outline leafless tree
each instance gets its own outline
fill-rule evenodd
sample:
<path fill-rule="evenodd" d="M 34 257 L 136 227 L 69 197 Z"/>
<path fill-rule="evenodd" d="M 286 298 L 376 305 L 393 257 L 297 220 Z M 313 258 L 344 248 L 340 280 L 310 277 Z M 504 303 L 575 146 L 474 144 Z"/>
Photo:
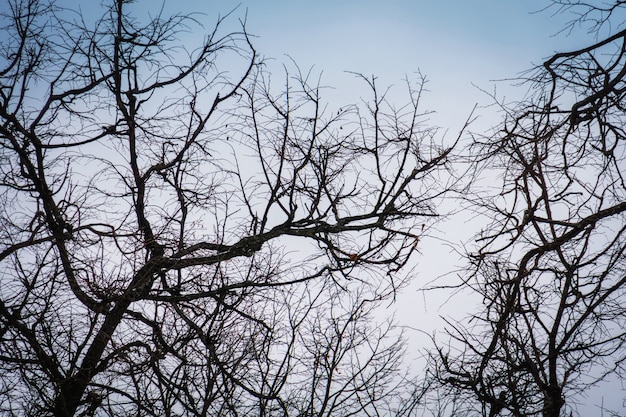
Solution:
<path fill-rule="evenodd" d="M 469 256 L 474 274 L 464 277 L 464 284 L 476 291 L 485 303 L 466 325 L 450 323 L 449 331 L 452 341 L 448 347 L 440 345 L 435 354 L 435 375 L 446 390 L 463 393 L 476 414 L 555 417 L 571 415 L 584 394 L 592 387 L 610 378 L 624 381 L 626 352 L 626 309 L 624 302 L 626 287 L 626 198 L 625 167 L 626 31 L 622 30 L 576 51 L 555 54 L 529 77 L 534 93 L 529 100 L 512 105 L 501 104 L 506 119 L 494 136 L 475 140 L 473 147 L 478 166 L 495 178 L 501 178 L 493 193 L 482 191 L 471 204 L 492 221 L 478 238 L 478 249 Z M 580 2 L 584 18 L 600 13 L 596 24 L 625 6 L 623 2 L 613 2 L 609 13 Z"/>
<path fill-rule="evenodd" d="M 112 416 L 247 415 L 409 415 L 423 392 L 399 365 L 403 350 L 401 331 L 391 323 L 377 322 L 372 309 L 391 298 L 406 281 L 403 268 L 419 246 L 421 234 L 437 219 L 437 205 L 455 185 L 448 162 L 451 147 L 444 147 L 435 129 L 426 126 L 420 102 L 424 79 L 407 84 L 407 105 L 394 108 L 372 78 L 361 77 L 370 97 L 357 105 L 334 106 L 322 100 L 319 80 L 295 70 L 276 86 L 245 32 L 245 21 L 238 32 L 224 32 L 224 18 L 201 40 L 197 16 L 156 14 L 150 2 L 111 1 L 99 19 L 94 5 L 87 15 L 39 0 L 11 0 L 2 19 L 0 71 L 0 271 L 0 412 L 4 415 Z"/>

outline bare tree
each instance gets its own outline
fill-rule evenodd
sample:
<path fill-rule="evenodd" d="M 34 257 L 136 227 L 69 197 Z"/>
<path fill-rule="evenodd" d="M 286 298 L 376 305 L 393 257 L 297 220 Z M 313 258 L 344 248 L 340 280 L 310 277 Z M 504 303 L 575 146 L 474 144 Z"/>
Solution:
<path fill-rule="evenodd" d="M 626 146 L 624 101 L 626 97 L 626 31 L 622 30 L 579 50 L 555 54 L 528 77 L 535 94 L 527 101 L 512 105 L 501 104 L 506 119 L 494 136 L 474 141 L 475 160 L 484 172 L 496 173 L 503 179 L 493 193 L 481 193 L 471 204 L 493 221 L 478 238 L 479 248 L 469 256 L 474 273 L 464 282 L 484 299 L 482 310 L 472 316 L 468 326 L 451 323 L 448 330 L 453 342 L 448 348 L 440 345 L 435 354 L 435 374 L 444 389 L 464 393 L 467 403 L 474 401 L 473 411 L 485 415 L 498 415 L 559 417 L 571 414 L 584 394 L 593 386 L 611 377 L 624 381 L 626 352 L 626 311 L 623 300 L 626 289 L 626 197 L 625 168 Z M 615 1 L 607 12 L 582 3 L 582 19 L 595 15 L 594 28 L 624 4 Z"/>
<path fill-rule="evenodd" d="M 7 415 L 155 415 L 291 415 L 410 414 L 422 391 L 398 364 L 403 352 L 401 332 L 391 323 L 377 323 L 371 311 L 406 282 L 405 267 L 427 225 L 437 220 L 436 206 L 454 185 L 448 159 L 451 148 L 440 145 L 436 130 L 425 126 L 420 101 L 424 80 L 407 84 L 407 105 L 394 108 L 372 79 L 362 77 L 371 97 L 360 104 L 335 107 L 322 101 L 320 81 L 297 71 L 275 87 L 243 28 L 239 32 L 223 33 L 223 17 L 202 41 L 197 34 L 199 26 L 192 16 L 146 13 L 147 4 L 114 0 L 98 20 L 41 0 L 11 0 L 2 20 L 0 71 L 0 237 L 0 412 Z"/>

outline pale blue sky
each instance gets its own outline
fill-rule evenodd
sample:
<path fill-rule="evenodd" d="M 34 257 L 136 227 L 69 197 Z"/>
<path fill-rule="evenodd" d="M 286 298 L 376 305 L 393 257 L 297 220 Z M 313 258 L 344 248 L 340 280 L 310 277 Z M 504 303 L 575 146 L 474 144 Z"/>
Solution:
<path fill-rule="evenodd" d="M 438 111 L 431 121 L 455 136 L 475 104 L 488 105 L 492 100 L 478 89 L 493 91 L 496 87 L 499 96 L 505 95 L 511 99 L 520 98 L 526 93 L 525 87 L 512 87 L 513 81 L 495 81 L 515 78 L 522 72 L 531 68 L 558 51 L 575 50 L 588 44 L 591 39 L 585 28 L 577 28 L 569 34 L 561 32 L 573 14 L 553 15 L 554 10 L 539 12 L 549 4 L 549 0 L 408 0 L 364 1 L 350 0 L 288 1 L 282 0 L 260 1 L 242 1 L 235 15 L 242 15 L 247 10 L 248 30 L 258 37 L 254 43 L 261 55 L 274 58 L 279 62 L 287 62 L 285 55 L 290 55 L 304 70 L 312 66 L 318 71 L 322 71 L 324 83 L 336 87 L 338 100 L 356 102 L 362 90 L 345 71 L 355 71 L 379 77 L 381 84 L 401 84 L 402 78 L 419 70 L 430 79 L 425 107 Z M 447 268 L 454 257 L 449 247 L 431 239 L 417 263 L 415 283 L 398 297 L 398 302 L 392 307 L 401 322 L 413 328 L 428 332 L 442 329 L 444 324 L 438 314 L 466 315 L 471 303 L 467 298 L 457 296 L 446 305 L 448 294 L 422 293 L 418 290 Z M 618 385 L 607 390 L 608 383 L 590 393 L 589 397 L 578 399 L 581 412 L 598 413 L 600 404 L 616 410 L 623 409 Z M 490 109 L 478 109 L 480 119 L 474 126 L 479 132 L 498 123 L 499 119 Z M 429 341 L 417 331 L 411 334 L 410 356 L 416 358 Z M 441 236 L 466 229 L 469 235 L 477 230 L 461 222 L 441 226 Z M 228 10 L 239 2 L 220 0 L 209 3 L 212 10 Z M 451 242 L 470 236 L 450 236 Z"/>
<path fill-rule="evenodd" d="M 496 85 L 500 94 L 522 95 L 524 90 L 509 91 L 506 87 L 510 82 L 496 84 L 495 80 L 515 77 L 558 50 L 576 49 L 589 40 L 583 29 L 570 35 L 557 34 L 572 15 L 554 15 L 553 11 L 540 12 L 551 0 L 388 0 L 384 1 L 360 0 L 164 0 L 167 11 L 204 13 L 199 17 L 208 32 L 217 18 L 235 9 L 223 28 L 238 30 L 238 20 L 247 14 L 247 29 L 253 36 L 256 49 L 264 58 L 272 58 L 277 67 L 293 58 L 303 70 L 312 67 L 323 74 L 323 84 L 334 87 L 338 106 L 359 100 L 361 87 L 345 70 L 378 76 L 380 85 L 401 84 L 403 78 L 420 70 L 429 79 L 426 108 L 439 112 L 432 121 L 453 131 L 461 126 L 475 103 L 486 105 L 490 99 L 476 87 L 491 91 Z M 89 4 L 81 0 L 58 0 L 57 3 L 89 13 Z M 162 1 L 144 1 L 137 2 L 139 8 L 156 14 L 161 7 Z M 481 120 L 481 126 L 489 126 L 490 120 Z M 194 30 L 192 36 L 204 35 Z"/>
<path fill-rule="evenodd" d="M 487 90 L 493 90 L 495 80 L 514 77 L 558 50 L 579 48 L 585 41 L 585 36 L 557 34 L 568 17 L 547 12 L 537 12 L 549 4 L 548 0 L 456 0 L 440 1 L 418 0 L 364 1 L 351 0 L 291 1 L 280 0 L 252 1 L 219 0 L 207 3 L 197 2 L 199 8 L 209 13 L 213 11 L 227 11 L 239 5 L 234 15 L 241 16 L 247 11 L 249 31 L 258 37 L 254 43 L 261 55 L 283 62 L 290 56 L 304 69 L 314 66 L 315 70 L 322 71 L 325 84 L 334 86 L 346 101 L 358 101 L 358 87 L 344 71 L 353 71 L 379 76 L 381 84 L 399 84 L 405 75 L 410 76 L 418 70 L 428 76 L 430 93 L 426 101 L 428 108 L 436 110 L 440 115 L 433 119 L 438 123 L 452 122 L 447 128 L 458 128 L 472 108 L 474 103 L 487 104 L 489 99 L 471 84 Z M 498 90 L 502 92 L 509 83 L 497 83 Z"/>
<path fill-rule="evenodd" d="M 205 13 L 203 21 L 207 30 L 211 30 L 218 14 L 224 14 L 237 7 L 224 29 L 238 29 L 237 20 L 247 13 L 248 31 L 255 36 L 254 43 L 260 55 L 274 60 L 278 65 L 289 62 L 287 55 L 291 57 L 305 70 L 312 66 L 319 72 L 323 72 L 323 84 L 336 87 L 337 106 L 358 101 L 363 90 L 345 70 L 378 76 L 381 85 L 400 84 L 405 75 L 410 77 L 419 70 L 430 80 L 426 108 L 438 111 L 431 119 L 455 136 L 474 104 L 487 105 L 491 100 L 477 88 L 492 90 L 496 86 L 500 95 L 522 97 L 526 91 L 522 88 L 509 88 L 511 82 L 495 82 L 502 79 L 512 78 L 542 61 L 556 51 L 577 49 L 590 41 L 583 28 L 567 36 L 559 32 L 571 15 L 554 15 L 550 11 L 538 12 L 549 4 L 549 0 L 392 0 L 381 1 L 333 0 L 300 1 L 296 0 L 166 0 L 166 8 L 184 13 L 194 11 Z M 423 249 L 424 257 L 420 259 L 416 287 L 404 292 L 395 308 L 404 324 L 427 331 L 442 327 L 442 322 L 435 317 L 442 311 L 437 308 L 446 300 L 417 296 L 415 290 L 444 270 L 437 270 L 446 262 L 427 262 L 434 259 L 452 259 L 446 246 L 434 247 L 436 242 L 432 241 L 433 247 Z M 483 115 L 477 126 L 487 128 L 499 120 L 485 108 L 477 112 Z M 78 0 L 58 0 L 73 9 L 79 5 L 88 13 L 90 2 Z M 141 8 L 154 8 L 154 13 L 158 12 L 161 2 L 157 0 L 142 0 L 138 3 Z M 202 36 L 204 33 L 193 33 L 188 36 Z M 7 4 L 0 0 L 0 7 Z"/>

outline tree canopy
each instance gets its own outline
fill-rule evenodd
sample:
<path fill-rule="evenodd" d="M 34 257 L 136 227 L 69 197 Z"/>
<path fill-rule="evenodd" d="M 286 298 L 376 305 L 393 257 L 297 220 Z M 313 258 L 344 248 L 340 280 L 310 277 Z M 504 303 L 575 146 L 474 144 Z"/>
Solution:
<path fill-rule="evenodd" d="M 577 12 L 569 30 L 588 23 L 595 38 L 579 50 L 557 53 L 524 76 L 532 94 L 515 104 L 493 97 L 503 119 L 490 134 L 464 130 L 450 137 L 431 124 L 422 103 L 426 79 L 419 74 L 403 83 L 404 102 L 400 103 L 373 77 L 353 74 L 364 86 L 359 103 L 328 103 L 320 76 L 290 62 L 281 73 L 271 72 L 257 50 L 243 20 L 236 31 L 225 29 L 229 15 L 217 19 L 207 32 L 199 16 L 142 10 L 140 1 L 110 0 L 88 16 L 44 0 L 10 0 L 0 25 L 0 414 L 39 416 L 372 416 L 457 415 L 557 417 L 571 415 L 590 388 L 625 375 L 626 211 L 624 105 L 626 66 L 626 30 L 613 23 L 625 7 L 621 0 L 597 6 L 572 0 L 553 0 L 557 12 Z M 457 287 L 484 300 L 467 321 L 451 322 L 434 337 L 426 371 L 411 368 L 404 356 L 409 347 L 403 327 L 374 313 L 411 280 L 413 263 L 433 261 L 418 257 L 423 240 L 445 215 L 444 205 L 455 205 L 487 220 L 468 249 Z M 487 177 L 490 187 L 476 185 Z"/>

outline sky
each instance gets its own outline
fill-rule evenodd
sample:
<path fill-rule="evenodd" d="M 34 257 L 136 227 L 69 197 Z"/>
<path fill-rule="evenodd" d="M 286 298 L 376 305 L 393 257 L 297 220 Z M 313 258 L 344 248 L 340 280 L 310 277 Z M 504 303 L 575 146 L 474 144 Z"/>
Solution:
<path fill-rule="evenodd" d="M 434 110 L 428 122 L 441 128 L 448 137 L 456 137 L 475 105 L 479 106 L 474 115 L 478 117 L 470 129 L 482 134 L 499 122 L 492 105 L 493 100 L 486 92 L 495 92 L 496 96 L 513 100 L 526 94 L 525 87 L 511 86 L 522 72 L 540 64 L 554 52 L 578 49 L 588 42 L 589 35 L 582 29 L 569 34 L 561 30 L 574 16 L 568 13 L 555 14 L 553 9 L 541 11 L 550 4 L 550 0 L 384 0 L 213 0 L 137 1 L 136 6 L 156 15 L 163 5 L 165 12 L 198 13 L 197 17 L 209 32 L 218 17 L 231 13 L 224 23 L 223 33 L 240 29 L 239 20 L 245 20 L 247 29 L 259 54 L 281 72 L 283 64 L 292 65 L 292 59 L 304 72 L 309 69 L 322 74 L 322 84 L 333 87 L 330 99 L 338 101 L 334 107 L 358 102 L 367 91 L 351 72 L 378 77 L 379 86 L 393 85 L 401 92 L 404 78 L 415 79 L 418 71 L 428 79 L 424 110 Z M 95 18 L 102 10 L 89 7 L 89 3 L 81 0 L 56 0 L 58 4 Z M 444 271 L 436 271 L 432 265 L 420 272 L 427 283 Z M 433 241 L 431 246 L 438 251 L 436 256 L 450 257 L 449 248 Z M 424 310 L 437 309 L 440 300 L 420 307 Z M 205 34 L 194 31 L 186 35 L 192 38 Z M 0 0 L 0 9 L 7 6 L 6 0 Z M 441 235 L 448 232 L 442 227 Z M 461 229 L 456 225 L 447 228 Z"/>
<path fill-rule="evenodd" d="M 248 31 L 256 36 L 254 44 L 260 54 L 278 64 L 287 63 L 292 59 L 304 70 L 311 68 L 322 73 L 323 84 L 335 87 L 335 99 L 348 103 L 358 102 L 363 87 L 346 70 L 377 76 L 381 85 L 401 85 L 404 77 L 412 78 L 418 70 L 429 79 L 425 107 L 436 112 L 430 121 L 455 137 L 475 105 L 479 106 L 475 114 L 479 117 L 471 128 L 481 134 L 499 122 L 492 105 L 493 99 L 484 91 L 495 92 L 496 96 L 510 100 L 521 99 L 528 91 L 515 80 L 525 71 L 539 65 L 555 52 L 579 49 L 590 41 L 585 28 L 577 28 L 572 32 L 561 31 L 574 16 L 568 13 L 558 14 L 552 9 L 542 11 L 550 2 L 546 0 L 451 0 L 443 1 L 421 0 L 399 0 L 375 1 L 339 0 L 295 1 L 275 0 L 238 2 L 222 0 L 201 3 L 213 10 L 223 12 L 235 7 L 234 16 L 246 16 Z M 409 332 L 409 359 L 419 357 L 429 341 L 421 331 L 429 333 L 443 329 L 443 318 L 465 316 L 472 304 L 447 292 L 421 292 L 423 286 L 450 269 L 442 267 L 457 257 L 443 239 L 428 239 L 414 271 L 416 275 L 413 284 L 404 290 L 387 312 L 394 313 L 399 322 L 415 330 Z M 580 412 L 598 414 L 598 405 L 603 404 L 610 409 L 624 410 L 620 394 L 614 394 L 601 388 L 581 400 Z M 469 240 L 476 229 L 457 222 L 442 224 L 437 232 L 440 238 L 453 241 Z M 447 236 L 452 231 L 465 231 L 457 236 Z"/>
<path fill-rule="evenodd" d="M 223 32 L 240 29 L 239 20 L 246 20 L 246 27 L 259 54 L 278 69 L 293 60 L 302 69 L 321 73 L 323 84 L 334 87 L 332 99 L 351 104 L 360 100 L 363 87 L 349 72 L 357 72 L 367 76 L 376 76 L 381 86 L 395 85 L 400 87 L 404 78 L 414 79 L 418 71 L 426 76 L 430 93 L 426 98 L 427 109 L 436 111 L 432 123 L 454 131 L 461 128 L 475 105 L 486 106 L 493 101 L 484 91 L 495 92 L 498 97 L 523 96 L 523 88 L 509 89 L 512 78 L 537 65 L 556 51 L 579 49 L 589 38 L 584 29 L 569 34 L 562 32 L 563 26 L 575 16 L 571 13 L 556 14 L 553 8 L 545 10 L 551 0 L 447 0 L 443 1 L 421 0 L 246 0 L 164 0 L 165 12 L 194 13 L 209 32 L 218 17 L 230 14 L 223 24 Z M 88 3 L 81 0 L 56 0 L 57 4 L 91 13 Z M 158 0 L 136 2 L 143 12 L 147 4 L 149 13 L 158 14 L 163 2 Z M 485 112 L 477 112 L 482 129 L 494 124 L 491 119 L 484 120 Z M 188 36 L 199 36 L 196 27 Z"/>
<path fill-rule="evenodd" d="M 233 15 L 242 15 L 247 12 L 248 31 L 257 36 L 255 44 L 261 55 L 284 63 L 290 56 L 302 68 L 321 71 L 325 82 L 341 91 L 347 101 L 359 100 L 359 86 L 346 71 L 378 76 L 381 85 L 400 84 L 404 76 L 413 77 L 418 70 L 429 79 L 426 106 L 438 112 L 435 121 L 452 129 L 460 128 L 475 104 L 488 105 L 492 100 L 479 89 L 493 91 L 494 86 L 503 91 L 511 83 L 497 83 L 493 81 L 516 77 L 522 71 L 532 67 L 557 50 L 576 48 L 585 41 L 573 36 L 556 35 L 568 17 L 553 15 L 552 11 L 538 12 L 548 4 L 547 0 L 458 0 L 438 1 L 416 0 L 368 1 L 347 0 L 341 1 L 241 1 L 210 1 L 210 9 L 225 10 L 240 5 Z"/>
<path fill-rule="evenodd" d="M 497 117 L 489 106 L 493 100 L 483 91 L 496 92 L 497 97 L 520 98 L 527 92 L 524 87 L 514 87 L 515 80 L 522 72 L 540 64 L 554 52 L 578 49 L 590 41 L 584 27 L 567 34 L 560 31 L 573 16 L 566 13 L 554 15 L 554 10 L 540 11 L 550 4 L 549 0 L 388 0 L 384 1 L 356 0 L 167 0 L 164 8 L 184 13 L 193 11 L 202 12 L 208 29 L 218 16 L 233 11 L 226 24 L 237 30 L 237 19 L 246 19 L 248 32 L 253 35 L 253 42 L 259 54 L 278 67 L 293 60 L 304 70 L 311 69 L 322 74 L 323 84 L 335 87 L 332 98 L 341 101 L 338 105 L 359 102 L 363 88 L 348 71 L 377 76 L 380 84 L 401 86 L 404 77 L 412 78 L 419 71 L 429 80 L 425 108 L 436 111 L 430 121 L 455 136 L 476 104 L 478 120 L 471 128 L 480 132 L 498 123 Z M 432 262 L 417 270 L 416 284 L 404 290 L 390 311 L 394 311 L 402 324 L 429 332 L 444 325 L 438 316 L 465 312 L 463 308 L 453 311 L 446 307 L 447 294 L 421 293 L 419 289 L 445 271 L 435 267 L 446 262 Z M 423 250 L 423 259 L 450 259 L 454 257 L 448 246 L 433 238 Z M 452 230 L 464 230 L 457 224 L 447 224 L 438 229 L 441 236 Z M 81 0 L 61 0 L 70 7 L 89 7 Z M 458 241 L 470 237 L 458 235 L 449 239 Z M 161 2 L 154 0 L 154 11 L 158 11 Z M 424 341 L 413 334 L 414 340 Z M 141 8 L 151 2 L 143 1 Z"/>
<path fill-rule="evenodd" d="M 434 110 L 430 123 L 441 127 L 447 136 L 455 137 L 476 104 L 478 120 L 470 127 L 481 134 L 499 122 L 490 105 L 493 101 L 485 91 L 496 92 L 497 97 L 520 98 L 527 92 L 524 87 L 515 87 L 515 79 L 524 71 L 532 68 L 557 51 L 577 49 L 589 41 L 586 36 L 558 33 L 572 16 L 554 14 L 551 10 L 540 12 L 549 4 L 549 0 L 451 0 L 443 1 L 409 0 L 367 1 L 348 0 L 288 1 L 284 0 L 246 1 L 222 0 L 181 2 L 166 3 L 168 7 L 184 5 L 187 9 L 205 12 L 208 21 L 233 11 L 227 23 L 236 28 L 237 19 L 245 19 L 256 50 L 279 70 L 282 64 L 290 65 L 292 59 L 305 71 L 310 68 L 322 74 L 322 84 L 334 87 L 332 99 L 340 101 L 336 106 L 358 102 L 365 89 L 349 71 L 377 77 L 381 86 L 394 84 L 400 91 L 404 77 L 413 78 L 418 70 L 427 77 L 429 91 L 425 98 L 425 109 Z M 424 284 L 449 271 L 449 260 L 455 257 L 443 240 L 460 241 L 469 239 L 478 228 L 457 223 L 442 224 L 437 232 L 440 239 L 431 239 L 423 249 L 423 259 L 446 259 L 447 262 L 424 262 L 419 266 L 415 285 L 405 291 L 393 308 L 407 325 L 427 331 L 434 330 L 444 324 L 437 317 L 448 314 L 445 310 L 447 295 L 422 294 L 418 291 Z M 434 319 L 424 320 L 424 315 L 433 315 Z M 462 307 L 457 313 L 466 313 Z"/>

